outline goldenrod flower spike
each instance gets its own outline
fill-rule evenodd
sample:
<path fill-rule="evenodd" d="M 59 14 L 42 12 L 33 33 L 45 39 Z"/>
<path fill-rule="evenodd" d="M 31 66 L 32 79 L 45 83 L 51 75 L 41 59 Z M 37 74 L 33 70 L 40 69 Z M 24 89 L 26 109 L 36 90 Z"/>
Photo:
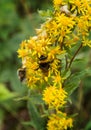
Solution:
<path fill-rule="evenodd" d="M 69 98 L 69 90 L 68 93 L 65 91 L 66 85 L 64 86 L 65 81 L 68 80 L 67 77 L 71 75 L 66 76 L 65 71 L 66 73 L 70 72 L 71 65 L 80 49 L 84 46 L 88 46 L 91 47 L 91 42 L 89 30 L 91 30 L 91 0 L 53 0 L 54 11 L 53 12 L 47 20 L 43 23 L 39 29 L 36 29 L 36 35 L 27 40 L 23 41 L 20 46 L 20 47 L 17 52 L 18 52 L 18 57 L 22 59 L 22 67 L 20 68 L 25 68 L 26 72 L 26 82 L 30 89 L 36 89 L 40 91 L 38 92 L 42 95 L 44 103 L 48 105 L 48 110 L 51 109 L 55 111 L 53 114 L 49 114 L 49 118 L 48 122 L 47 127 L 48 130 L 67 130 L 68 126 L 69 128 L 73 127 L 73 119 L 68 117 L 64 112 L 63 114 L 65 106 Z M 79 46 L 79 48 L 75 51 L 74 55 L 70 58 L 70 54 L 69 52 L 73 46 Z"/>
<path fill-rule="evenodd" d="M 47 127 L 48 130 L 67 130 L 67 128 L 72 128 L 73 126 L 73 122 L 72 118 L 68 118 L 66 114 L 66 113 L 59 112 L 56 114 L 52 114 L 49 118 L 48 122 Z"/>

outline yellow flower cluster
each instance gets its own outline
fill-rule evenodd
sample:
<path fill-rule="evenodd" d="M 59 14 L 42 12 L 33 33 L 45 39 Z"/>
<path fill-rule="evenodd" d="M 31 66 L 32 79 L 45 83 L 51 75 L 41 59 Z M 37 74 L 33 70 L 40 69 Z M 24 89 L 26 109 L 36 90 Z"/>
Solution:
<path fill-rule="evenodd" d="M 67 45 L 64 38 L 68 39 L 71 37 L 69 36 L 72 32 L 72 28 L 73 30 L 75 25 L 76 24 L 74 20 L 74 17 L 67 17 L 64 13 L 56 12 L 53 18 L 54 19 L 51 19 L 45 23 L 44 27 L 47 33 L 48 37 L 48 39 L 49 39 L 51 43 L 55 45 L 56 44 L 60 45 L 62 49 L 62 46 L 64 46 L 63 43 L 63 41 L 65 45 Z M 74 43 L 69 43 L 72 44 Z"/>
<path fill-rule="evenodd" d="M 58 11 L 57 15 L 58 15 L 58 12 L 60 16 L 58 16 L 58 20 L 61 20 L 58 22 L 57 20 L 51 21 L 52 28 L 54 28 L 53 26 L 56 26 L 55 31 L 55 32 L 53 31 L 55 33 L 57 31 L 61 28 L 60 34 L 58 35 L 62 35 L 56 40 L 59 40 L 60 44 L 64 43 L 66 45 L 70 47 L 71 45 L 76 44 L 80 41 L 82 41 L 83 45 L 84 46 L 88 45 L 87 46 L 91 47 L 91 41 L 89 37 L 89 31 L 91 28 L 91 0 L 66 0 L 68 1 L 64 0 L 59 0 L 61 1 L 54 0 L 54 8 L 56 5 L 56 11 Z M 62 24 L 62 21 L 65 21 L 63 22 L 65 27 L 59 25 Z M 51 31 L 49 36 L 51 36 L 52 32 Z M 57 23 L 58 27 L 58 29 L 56 25 Z M 54 36 L 58 36 L 56 35 L 54 34 L 54 35 Z M 61 16 L 61 18 L 59 17 Z M 65 24 L 66 22 L 66 26 Z M 54 29 L 50 29 L 52 30 Z M 61 11 L 61 14 L 60 13 Z M 56 22 L 56 24 L 55 23 Z"/>
<path fill-rule="evenodd" d="M 19 49 L 18 50 L 19 57 L 22 58 L 22 64 L 23 62 L 22 68 L 26 68 L 26 81 L 29 87 L 34 86 L 42 83 L 46 80 L 47 81 L 51 80 L 52 82 L 50 83 L 54 82 L 52 81 L 54 77 L 52 76 L 57 76 L 58 74 L 58 66 L 59 68 L 58 64 L 60 64 L 60 59 L 59 61 L 56 57 L 57 54 L 62 54 L 66 52 L 61 50 L 60 50 L 59 46 L 55 47 L 50 46 L 49 40 L 39 35 L 40 36 L 37 36 L 33 37 L 28 40 L 22 42 L 21 44 L 21 48 Z"/>
<path fill-rule="evenodd" d="M 51 87 L 48 87 L 44 90 L 43 95 L 43 99 L 49 106 L 49 108 L 55 108 L 57 110 L 62 107 L 63 107 L 63 106 L 66 102 L 65 98 L 66 100 L 67 96 L 67 93 L 61 88 L 63 87 L 58 87 L 58 88 L 54 86 L 49 86 Z"/>
<path fill-rule="evenodd" d="M 56 113 L 58 114 L 52 114 L 49 118 L 49 120 L 47 125 L 47 129 L 50 130 L 67 130 L 67 128 L 72 128 L 73 126 L 73 122 L 72 118 L 67 118 L 66 114 L 61 112 Z"/>
<path fill-rule="evenodd" d="M 60 6 L 60 9 L 54 11 L 52 17 L 51 17 L 43 24 L 42 25 L 40 29 L 36 29 L 37 36 L 32 37 L 28 40 L 26 40 L 22 42 L 19 50 L 18 51 L 19 57 L 22 57 L 23 67 L 25 67 L 27 71 L 26 76 L 28 85 L 30 86 L 41 83 L 45 80 L 47 81 L 51 80 L 52 82 L 52 76 L 57 76 L 59 69 L 58 65 L 61 63 L 61 59 L 60 58 L 58 59 L 59 56 L 64 53 L 65 54 L 67 50 L 66 47 L 72 47 L 72 45 L 82 42 L 83 46 L 85 46 L 87 45 L 91 47 L 91 41 L 89 38 L 89 34 L 88 32 L 91 26 L 91 5 L 90 7 L 91 1 L 89 0 L 76 0 L 78 1 L 72 0 L 67 0 L 69 1 L 63 0 L 53 0 L 54 6 L 56 5 Z M 69 3 L 69 9 L 67 5 L 67 4 Z M 41 59 L 45 59 L 44 61 Z M 65 2 L 65 6 L 64 4 Z"/>
<path fill-rule="evenodd" d="M 71 48 L 72 46 L 80 43 L 81 42 L 83 46 L 87 46 L 86 45 L 91 47 L 91 41 L 89 38 L 89 31 L 91 27 L 91 0 L 54 0 L 53 2 L 54 6 L 54 10 L 53 15 L 48 18 L 44 24 L 42 24 L 40 29 L 36 29 L 36 36 L 32 37 L 30 37 L 30 39 L 23 41 L 20 46 L 20 49 L 18 49 L 18 54 L 21 59 L 22 57 L 22 68 L 25 68 L 26 72 L 26 81 L 29 87 L 32 88 L 38 87 L 36 89 L 41 88 L 42 91 L 43 89 L 43 100 L 44 100 L 46 104 L 48 104 L 49 108 L 53 108 L 58 111 L 61 108 L 66 104 L 67 92 L 63 89 L 63 85 L 64 81 L 67 78 L 62 76 L 62 67 L 63 69 L 62 62 L 63 56 L 65 56 L 68 52 L 67 53 L 67 48 Z M 72 127 L 72 119 L 67 117 L 66 115 L 61 117 L 59 115 L 55 114 L 51 116 L 50 116 L 48 124 L 48 130 L 66 130 L 68 126 L 69 127 Z"/>

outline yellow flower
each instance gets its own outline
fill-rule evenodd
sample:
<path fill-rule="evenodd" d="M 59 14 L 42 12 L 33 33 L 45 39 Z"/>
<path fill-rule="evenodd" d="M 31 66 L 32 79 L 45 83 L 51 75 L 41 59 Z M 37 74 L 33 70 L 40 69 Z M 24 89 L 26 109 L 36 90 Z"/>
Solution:
<path fill-rule="evenodd" d="M 54 76 L 58 74 L 60 65 L 60 60 L 59 60 L 55 58 L 51 64 L 50 67 L 49 71 L 53 76 L 54 74 Z"/>
<path fill-rule="evenodd" d="M 54 6 L 58 6 L 62 4 L 63 0 L 53 0 L 53 2 Z"/>
<path fill-rule="evenodd" d="M 77 0 L 73 3 L 79 8 L 81 5 L 81 0 Z"/>
<path fill-rule="evenodd" d="M 18 52 L 18 56 L 19 58 L 23 58 L 28 55 L 28 53 L 26 49 L 18 49 L 17 54 Z"/>
<path fill-rule="evenodd" d="M 87 39 L 89 38 L 83 37 L 82 44 L 83 42 L 83 46 L 87 46 L 91 47 L 91 40 Z"/>
<path fill-rule="evenodd" d="M 85 15 L 87 11 L 90 6 L 91 2 L 90 0 L 69 0 L 69 3 L 73 5 L 72 6 L 71 11 L 76 10 L 77 10 L 78 13 L 81 14 Z"/>
<path fill-rule="evenodd" d="M 65 50 L 61 50 L 60 46 L 55 47 L 57 46 L 48 48 L 49 53 L 48 54 L 48 58 L 50 59 L 54 59 L 56 55 L 60 55 L 65 53 L 66 51 Z"/>
<path fill-rule="evenodd" d="M 65 37 L 70 36 L 68 35 L 72 32 L 71 31 L 74 27 L 74 26 L 76 23 L 74 19 L 74 17 L 67 17 L 64 13 L 60 14 L 60 12 L 56 12 L 54 18 L 47 22 L 46 23 L 44 26 L 48 37 L 47 38 L 51 40 L 49 41 L 53 44 L 52 45 L 54 44 L 55 46 L 60 45 L 62 44 Z"/>
<path fill-rule="evenodd" d="M 67 130 L 67 128 L 72 128 L 73 126 L 73 122 L 72 118 L 67 118 L 66 114 L 61 112 L 57 114 L 52 114 L 49 118 L 48 122 L 47 127 L 48 130 Z"/>
<path fill-rule="evenodd" d="M 54 86 L 49 86 L 51 87 L 48 87 L 44 90 L 43 95 L 43 100 L 44 100 L 46 104 L 48 104 L 50 108 L 55 108 L 56 110 L 61 107 L 64 107 L 62 106 L 66 103 L 67 93 L 60 87 L 58 88 Z"/>
<path fill-rule="evenodd" d="M 17 54 L 18 52 L 18 57 L 21 58 L 23 58 L 28 55 L 27 45 L 26 40 L 24 41 L 20 44 L 20 49 L 18 49 Z"/>
<path fill-rule="evenodd" d="M 61 77 L 61 75 L 58 71 L 58 74 L 54 76 L 52 76 L 53 80 L 54 86 L 58 86 L 62 87 L 63 82 L 65 78 L 66 77 Z"/>

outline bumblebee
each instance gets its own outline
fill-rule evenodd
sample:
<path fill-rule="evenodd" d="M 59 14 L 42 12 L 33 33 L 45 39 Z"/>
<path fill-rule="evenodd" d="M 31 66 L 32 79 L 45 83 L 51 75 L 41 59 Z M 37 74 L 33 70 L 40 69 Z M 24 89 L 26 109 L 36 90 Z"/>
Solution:
<path fill-rule="evenodd" d="M 17 74 L 19 78 L 19 79 L 22 83 L 25 79 L 26 77 L 26 68 L 20 68 L 19 70 L 18 68 Z"/>
<path fill-rule="evenodd" d="M 39 67 L 43 72 L 47 72 L 48 71 L 50 67 L 50 63 L 52 63 L 52 61 L 48 61 L 47 57 L 48 58 L 49 57 L 42 55 L 41 55 L 38 62 L 39 66 Z"/>
<path fill-rule="evenodd" d="M 50 65 L 53 61 L 54 60 L 48 61 L 48 56 L 41 55 L 38 59 L 38 68 L 35 69 L 35 71 L 39 69 L 41 69 L 44 74 L 48 74 L 48 71 L 50 67 Z M 20 68 L 19 70 L 18 68 L 17 74 L 19 78 L 19 79 L 22 83 L 26 78 L 26 68 Z"/>

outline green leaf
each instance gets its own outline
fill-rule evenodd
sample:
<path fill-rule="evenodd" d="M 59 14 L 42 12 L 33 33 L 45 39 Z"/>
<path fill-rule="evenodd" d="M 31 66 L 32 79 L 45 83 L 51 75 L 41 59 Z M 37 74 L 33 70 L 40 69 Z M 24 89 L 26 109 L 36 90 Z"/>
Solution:
<path fill-rule="evenodd" d="M 64 71 L 62 74 L 62 78 L 63 76 L 66 80 L 71 74 L 71 71 L 69 69 L 68 71 Z"/>
<path fill-rule="evenodd" d="M 30 98 L 33 102 L 35 104 L 40 104 L 44 103 L 42 99 L 42 95 L 38 94 L 35 94 L 30 97 Z"/>
<path fill-rule="evenodd" d="M 30 99 L 28 102 L 28 106 L 30 117 L 32 121 L 32 126 L 37 130 L 45 130 L 45 121 L 43 117 L 40 116 L 42 115 L 38 112 L 37 107 L 33 102 L 34 101 Z M 31 123 L 30 124 L 31 126 Z"/>
<path fill-rule="evenodd" d="M 77 72 L 71 75 L 64 83 L 64 87 L 65 91 L 67 91 L 70 96 L 76 88 L 79 87 L 79 84 L 82 78 L 87 74 L 91 74 L 91 70 L 89 73 L 89 69 L 86 69 L 86 70 L 79 72 Z"/>
<path fill-rule="evenodd" d="M 38 13 L 43 17 L 48 17 L 49 15 L 49 18 L 52 14 L 52 10 L 42 11 L 44 10 L 38 10 Z"/>
<path fill-rule="evenodd" d="M 90 130 L 91 128 L 91 119 L 87 124 L 84 130 Z"/>
<path fill-rule="evenodd" d="M 15 97 L 17 95 L 14 93 L 9 91 L 4 84 L 0 84 L 0 102 L 2 102 L 11 98 Z"/>
<path fill-rule="evenodd" d="M 4 119 L 4 114 L 5 114 L 3 109 L 0 108 L 0 124 Z"/>

